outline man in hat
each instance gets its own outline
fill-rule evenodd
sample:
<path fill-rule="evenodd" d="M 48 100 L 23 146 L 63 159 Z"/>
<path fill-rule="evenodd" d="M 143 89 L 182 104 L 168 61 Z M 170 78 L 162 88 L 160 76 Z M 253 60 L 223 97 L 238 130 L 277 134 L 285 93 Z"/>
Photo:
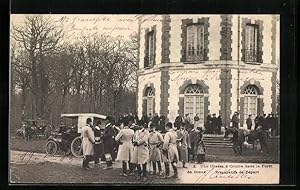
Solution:
<path fill-rule="evenodd" d="M 160 132 L 156 131 L 156 125 L 152 123 L 150 125 L 150 132 L 149 139 L 150 155 L 150 159 L 149 159 L 152 164 L 153 168 L 153 173 L 151 174 L 155 174 L 162 175 L 161 160 L 161 146 L 163 143 L 163 137 Z M 155 172 L 157 172 L 156 168 L 156 164 L 158 167 L 158 173 Z"/>
<path fill-rule="evenodd" d="M 161 112 L 160 117 L 159 126 L 157 126 L 157 130 L 163 133 L 165 132 L 165 126 L 166 118 Z"/>
<path fill-rule="evenodd" d="M 232 123 L 232 127 L 234 127 L 238 129 L 239 127 L 239 121 L 238 114 L 239 116 L 238 112 L 235 112 L 233 116 L 232 117 L 231 121 Z"/>
<path fill-rule="evenodd" d="M 233 148 L 234 152 L 236 156 L 239 155 L 243 154 L 242 153 L 242 149 L 241 146 L 239 142 L 239 132 L 237 128 L 235 127 L 233 127 L 233 134 L 232 132 L 233 136 L 232 138 Z"/>
<path fill-rule="evenodd" d="M 151 123 L 152 123 L 156 126 L 160 125 L 159 124 L 159 117 L 157 113 L 155 113 Z"/>
<path fill-rule="evenodd" d="M 190 143 L 189 154 L 190 158 L 189 160 L 193 162 L 195 161 L 195 154 L 196 152 L 194 151 L 196 144 L 197 129 L 201 128 L 199 127 L 201 126 L 197 126 L 197 127 L 192 129 L 189 134 Z"/>
<path fill-rule="evenodd" d="M 178 138 L 178 142 L 179 158 L 180 160 L 183 164 L 183 168 L 186 168 L 185 163 L 188 162 L 188 148 L 191 148 L 190 144 L 190 140 L 189 135 L 186 129 L 188 126 L 187 125 L 183 126 L 183 124 L 180 128 L 180 130 L 177 130 L 177 137 L 180 137 Z"/>
<path fill-rule="evenodd" d="M 252 115 L 249 115 L 247 119 L 246 120 L 247 129 L 250 130 L 251 130 L 252 124 Z"/>
<path fill-rule="evenodd" d="M 132 151 L 133 147 L 132 142 L 132 138 L 134 134 L 134 132 L 133 130 L 129 128 L 128 124 L 125 123 L 123 129 L 121 129 L 115 138 L 116 141 L 119 142 L 119 147 L 117 155 L 117 159 L 118 161 L 122 161 L 122 173 L 121 175 L 126 177 L 127 175 L 127 161 L 129 165 L 129 169 L 131 167 L 130 163 L 130 159 L 132 155 Z"/>
<path fill-rule="evenodd" d="M 205 128 L 207 133 L 210 134 L 213 132 L 212 127 L 212 118 L 210 113 L 208 113 L 206 120 Z"/>
<path fill-rule="evenodd" d="M 134 146 L 132 159 L 131 162 L 135 164 L 138 170 L 138 178 L 139 180 L 142 175 L 143 177 L 143 181 L 146 181 L 147 179 L 147 163 L 149 159 L 149 153 L 148 142 L 149 136 L 148 125 L 143 125 L 142 129 L 136 131 L 135 135 L 133 137 L 133 146 Z"/>
<path fill-rule="evenodd" d="M 213 116 L 212 119 L 212 133 L 216 134 L 218 129 L 217 124 L 217 120 L 215 112 L 212 116 Z"/>
<path fill-rule="evenodd" d="M 183 117 L 180 115 L 182 114 L 178 115 L 175 119 L 175 121 L 174 125 L 176 129 L 180 129 L 179 128 L 184 122 Z"/>
<path fill-rule="evenodd" d="M 178 176 L 177 166 L 177 162 L 179 159 L 177 145 L 177 137 L 176 133 L 173 129 L 173 124 L 170 122 L 169 121 L 166 125 L 166 130 L 167 132 L 164 137 L 164 141 L 162 149 L 163 155 L 165 162 L 165 167 L 166 171 L 165 176 L 161 177 L 163 178 L 167 178 L 171 176 L 170 175 L 169 163 L 171 163 L 172 169 L 173 167 L 174 175 L 171 177 L 177 178 Z"/>
<path fill-rule="evenodd" d="M 194 118 L 194 129 L 197 129 L 195 128 L 200 127 L 200 121 L 199 114 L 197 113 Z"/>
<path fill-rule="evenodd" d="M 90 118 L 88 118 L 84 127 L 83 126 L 81 131 L 82 141 L 82 147 L 84 159 L 83 160 L 82 167 L 85 169 L 89 169 L 89 162 L 94 160 L 93 157 L 94 153 L 94 149 L 93 144 L 95 143 L 95 139 L 94 134 L 92 127 L 92 119 Z"/>

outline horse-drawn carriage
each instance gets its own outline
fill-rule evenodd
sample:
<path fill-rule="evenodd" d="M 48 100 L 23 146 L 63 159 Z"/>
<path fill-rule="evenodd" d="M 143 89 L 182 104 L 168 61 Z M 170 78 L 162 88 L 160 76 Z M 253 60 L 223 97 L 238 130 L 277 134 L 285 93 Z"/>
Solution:
<path fill-rule="evenodd" d="M 81 138 L 81 131 L 82 127 L 86 125 L 86 120 L 91 117 L 92 121 L 93 125 L 94 125 L 99 121 L 105 121 L 108 117 L 103 115 L 94 113 L 75 113 L 73 114 L 61 114 L 61 118 L 65 120 L 67 124 L 68 125 L 65 125 L 61 124 L 58 129 L 57 129 L 52 133 L 48 139 L 48 141 L 45 148 L 47 154 L 50 155 L 54 155 L 60 150 L 65 152 L 65 154 L 71 154 L 76 157 L 82 157 L 81 146 L 82 139 Z"/>

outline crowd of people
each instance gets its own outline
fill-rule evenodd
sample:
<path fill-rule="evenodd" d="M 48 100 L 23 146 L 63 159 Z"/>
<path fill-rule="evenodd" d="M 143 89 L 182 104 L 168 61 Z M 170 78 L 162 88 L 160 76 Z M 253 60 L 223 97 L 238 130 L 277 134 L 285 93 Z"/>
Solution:
<path fill-rule="evenodd" d="M 278 136 L 279 134 L 279 129 L 278 114 L 269 113 L 267 117 L 267 114 L 261 114 L 256 116 L 254 120 L 252 117 L 252 115 L 248 115 L 247 119 L 246 120 L 247 130 L 256 130 L 256 129 L 260 128 L 265 131 L 269 131 L 270 132 L 270 136 Z M 232 127 L 239 128 L 239 122 L 240 124 L 239 117 L 239 113 L 237 112 L 235 112 L 231 119 L 232 125 Z M 254 129 L 253 128 L 254 125 Z"/>
<path fill-rule="evenodd" d="M 190 129 L 190 126 L 183 123 L 175 126 L 170 122 L 164 123 L 164 117 L 155 114 L 153 118 L 143 117 L 138 121 L 134 115 L 130 114 L 118 118 L 117 121 L 111 120 L 104 122 L 98 122 L 94 127 L 91 119 L 87 119 L 87 124 L 82 129 L 82 149 L 84 157 L 82 167 L 89 170 L 89 163 L 93 161 L 95 164 L 99 164 L 100 159 L 106 162 L 105 170 L 113 168 L 113 161 L 118 161 L 122 162 L 122 171 L 121 176 L 134 175 L 146 182 L 149 171 L 153 175 L 157 175 L 164 179 L 172 177 L 177 178 L 178 176 L 177 164 L 181 161 L 182 167 L 186 168 L 186 163 L 190 161 L 197 163 L 203 163 L 205 160 L 206 149 L 203 140 L 203 134 L 204 130 L 200 126 Z M 171 176 L 171 167 L 173 172 Z"/>

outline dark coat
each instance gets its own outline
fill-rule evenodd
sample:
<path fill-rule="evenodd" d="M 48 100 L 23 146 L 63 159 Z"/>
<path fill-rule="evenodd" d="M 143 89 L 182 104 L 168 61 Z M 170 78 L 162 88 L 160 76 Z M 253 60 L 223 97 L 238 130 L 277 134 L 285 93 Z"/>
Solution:
<path fill-rule="evenodd" d="M 216 117 L 213 117 L 212 120 L 212 125 L 213 127 L 217 127 L 217 125 L 218 121 Z"/>
<path fill-rule="evenodd" d="M 158 130 L 164 133 L 165 131 L 166 133 L 165 128 L 166 120 L 165 116 L 161 115 L 163 116 L 160 116 L 160 117 L 159 125 L 157 129 Z"/>
<path fill-rule="evenodd" d="M 222 120 L 221 116 L 218 116 L 217 119 L 217 126 L 220 127 L 222 126 Z"/>
<path fill-rule="evenodd" d="M 105 128 L 105 133 L 103 138 L 104 148 L 104 152 L 107 153 L 112 153 L 114 148 L 114 144 L 115 132 L 113 127 L 111 126 L 109 126 Z"/>
<path fill-rule="evenodd" d="M 251 118 L 247 118 L 246 123 L 248 129 L 251 129 L 252 123 L 252 119 Z"/>
<path fill-rule="evenodd" d="M 159 117 L 157 115 L 153 117 L 152 121 L 153 125 L 154 123 L 157 128 L 159 125 Z"/>
<path fill-rule="evenodd" d="M 232 127 L 234 127 L 238 128 L 239 126 L 238 127 L 239 121 L 238 116 L 237 115 L 233 115 L 231 122 L 232 122 Z"/>
<path fill-rule="evenodd" d="M 178 130 L 179 128 L 183 123 L 183 118 L 181 116 L 177 116 L 175 119 L 174 127 L 175 126 Z"/>
<path fill-rule="evenodd" d="M 99 129 L 95 128 L 94 130 L 95 142 L 94 149 L 94 153 L 96 157 L 100 158 L 102 157 L 104 153 L 104 149 L 103 138 L 105 131 L 104 129 Z"/>

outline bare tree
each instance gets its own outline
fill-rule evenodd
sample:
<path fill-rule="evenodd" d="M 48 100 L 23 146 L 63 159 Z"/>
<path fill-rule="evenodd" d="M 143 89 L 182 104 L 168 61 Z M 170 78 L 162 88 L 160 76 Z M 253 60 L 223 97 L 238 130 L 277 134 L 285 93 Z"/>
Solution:
<path fill-rule="evenodd" d="M 33 117 L 44 118 L 46 113 L 47 101 L 48 94 L 50 90 L 49 84 L 50 82 L 48 73 L 48 69 L 49 57 L 50 57 L 60 52 L 60 43 L 63 36 L 62 30 L 58 29 L 50 18 L 39 15 L 37 16 L 26 16 L 23 25 L 19 26 L 13 25 L 12 30 L 12 38 L 18 43 L 19 43 L 28 55 L 28 60 L 29 64 L 28 68 L 30 72 L 31 80 L 31 89 L 33 96 Z"/>

